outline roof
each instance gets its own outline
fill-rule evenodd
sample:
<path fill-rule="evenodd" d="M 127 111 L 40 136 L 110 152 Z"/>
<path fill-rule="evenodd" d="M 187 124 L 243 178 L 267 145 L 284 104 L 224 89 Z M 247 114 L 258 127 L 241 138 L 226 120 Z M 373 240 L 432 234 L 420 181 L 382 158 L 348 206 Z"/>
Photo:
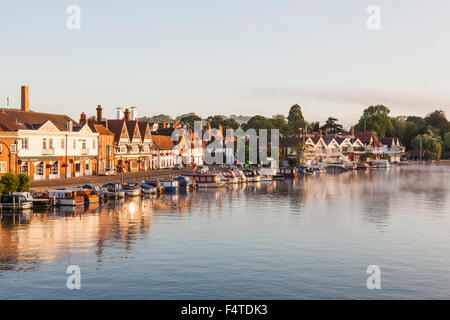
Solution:
<path fill-rule="evenodd" d="M 371 140 L 373 140 L 373 142 L 374 146 L 379 147 L 383 146 L 382 145 L 380 142 L 378 137 L 374 131 L 355 131 L 355 137 L 359 139 L 363 144 L 367 144 L 367 145 L 371 143 Z"/>
<path fill-rule="evenodd" d="M 79 124 L 72 119 L 66 115 L 62 115 L 29 111 L 23 111 L 19 109 L 0 108 L 0 127 L 5 131 L 16 131 L 20 129 L 27 129 L 36 130 L 40 128 L 45 122 L 50 121 L 61 131 L 67 131 L 67 123 L 69 120 L 73 121 L 73 130 L 80 128 Z"/>
<path fill-rule="evenodd" d="M 122 129 L 124 125 L 124 119 L 111 119 L 113 120 L 108 120 L 108 128 L 115 136 L 115 140 L 117 143 L 120 139 L 122 131 Z"/>
<path fill-rule="evenodd" d="M 174 148 L 174 144 L 170 136 L 153 134 L 152 137 L 153 142 L 157 147 L 160 150 L 171 150 Z"/>
<path fill-rule="evenodd" d="M 279 147 L 291 147 L 295 146 L 299 143 L 303 141 L 303 138 L 299 137 L 281 137 L 279 140 Z"/>
<path fill-rule="evenodd" d="M 88 122 L 88 124 L 90 128 L 94 133 L 98 133 L 101 135 L 114 135 L 114 133 L 109 130 L 104 126 L 101 124 L 97 124 L 92 122 Z"/>

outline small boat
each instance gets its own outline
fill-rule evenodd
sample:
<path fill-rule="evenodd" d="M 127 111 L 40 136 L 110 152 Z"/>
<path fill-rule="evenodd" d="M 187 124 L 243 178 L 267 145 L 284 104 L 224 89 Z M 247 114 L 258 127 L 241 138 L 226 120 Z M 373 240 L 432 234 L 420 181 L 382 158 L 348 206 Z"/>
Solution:
<path fill-rule="evenodd" d="M 221 171 L 220 175 L 221 181 L 225 181 L 224 182 L 233 184 L 234 183 L 239 183 L 240 180 L 235 172 L 236 171 L 228 170 L 223 170 L 225 171 Z"/>
<path fill-rule="evenodd" d="M 244 169 L 243 172 L 246 177 L 247 181 L 250 182 L 259 182 L 261 181 L 261 177 L 256 170 L 250 169 Z"/>
<path fill-rule="evenodd" d="M 390 166 L 389 161 L 386 159 L 378 159 L 373 161 L 373 165 L 377 168 L 389 168 Z"/>
<path fill-rule="evenodd" d="M 88 205 L 94 203 L 98 203 L 100 202 L 100 198 L 99 195 L 95 194 L 92 189 L 81 189 L 80 187 L 80 190 L 84 198 L 84 202 Z"/>
<path fill-rule="evenodd" d="M 200 173 L 191 172 L 187 173 L 183 173 L 180 175 L 189 177 L 193 179 L 198 187 L 201 188 L 215 188 L 224 186 L 225 183 L 221 180 L 220 174 L 216 173 Z"/>
<path fill-rule="evenodd" d="M 293 178 L 297 177 L 298 173 L 298 172 L 296 168 L 279 168 L 278 175 L 280 175 L 284 177 L 285 178 Z"/>
<path fill-rule="evenodd" d="M 176 180 L 160 180 L 161 185 L 165 188 L 165 192 L 168 193 L 175 193 L 179 191 L 179 182 Z"/>
<path fill-rule="evenodd" d="M 124 198 L 125 196 L 125 192 L 121 184 L 119 183 L 108 183 L 103 186 L 104 190 L 104 192 L 108 198 Z"/>
<path fill-rule="evenodd" d="M 84 205 L 85 202 L 84 195 L 81 189 L 76 189 L 62 188 L 60 189 L 50 190 L 49 193 L 49 197 L 55 199 L 55 204 L 59 206 L 79 206 Z"/>
<path fill-rule="evenodd" d="M 92 193 L 99 196 L 99 201 L 105 201 L 106 199 L 107 198 L 103 188 L 98 185 L 85 184 L 83 185 L 77 186 L 82 189 L 86 189 L 91 190 L 91 194 Z"/>
<path fill-rule="evenodd" d="M 1 208 L 5 210 L 22 210 L 31 209 L 33 205 L 32 198 L 31 194 L 27 192 L 15 192 L 11 195 L 2 195 L 0 196 L 0 200 Z"/>
<path fill-rule="evenodd" d="M 33 208 L 47 208 L 51 207 L 55 205 L 55 202 L 53 198 L 50 198 L 48 193 L 46 192 L 33 192 L 32 194 Z"/>
<path fill-rule="evenodd" d="M 163 186 L 162 185 L 159 180 L 153 179 L 147 179 L 143 181 L 147 184 L 156 188 L 157 193 L 160 194 L 165 192 L 165 187 Z"/>
<path fill-rule="evenodd" d="M 247 179 L 243 172 L 244 171 L 238 170 L 236 170 L 234 171 L 236 175 L 239 180 L 240 183 L 246 183 L 247 181 Z"/>
<path fill-rule="evenodd" d="M 182 190 L 188 190 L 194 188 L 194 184 L 193 180 L 189 177 L 181 176 L 177 176 L 173 178 L 178 181 L 179 185 L 179 188 Z"/>
<path fill-rule="evenodd" d="M 140 185 L 142 194 L 157 194 L 157 187 L 151 185 L 144 182 L 140 182 L 139 185 Z"/>
<path fill-rule="evenodd" d="M 126 196 L 131 197 L 136 197 L 141 195 L 141 189 L 140 184 L 136 183 L 131 183 L 127 184 L 124 184 L 123 187 Z"/>

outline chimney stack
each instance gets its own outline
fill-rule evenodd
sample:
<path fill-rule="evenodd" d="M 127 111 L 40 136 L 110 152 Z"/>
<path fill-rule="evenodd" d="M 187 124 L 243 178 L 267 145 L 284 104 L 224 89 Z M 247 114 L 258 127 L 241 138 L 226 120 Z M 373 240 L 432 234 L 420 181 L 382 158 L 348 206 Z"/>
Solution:
<path fill-rule="evenodd" d="M 117 107 L 117 114 L 116 119 L 120 120 L 123 119 L 124 116 L 123 112 L 123 108 L 121 107 Z"/>
<path fill-rule="evenodd" d="M 162 123 L 163 128 L 166 128 L 166 123 L 164 120 Z"/>
<path fill-rule="evenodd" d="M 174 129 L 177 129 L 179 126 L 179 122 L 180 121 L 176 120 L 174 122 L 173 128 L 174 126 Z"/>
<path fill-rule="evenodd" d="M 86 124 L 87 120 L 87 119 L 86 115 L 83 111 L 80 116 L 80 125 L 82 125 L 82 126 Z"/>
<path fill-rule="evenodd" d="M 125 109 L 124 115 L 124 119 L 127 121 L 131 120 L 130 119 L 130 111 L 127 107 L 127 109 Z"/>
<path fill-rule="evenodd" d="M 72 132 L 73 130 L 73 124 L 71 119 L 70 118 L 67 122 L 67 130 L 68 132 Z"/>
<path fill-rule="evenodd" d="M 97 123 L 100 123 L 102 120 L 102 110 L 103 110 L 101 105 L 98 105 L 97 109 L 96 107 L 97 113 Z"/>
<path fill-rule="evenodd" d="M 355 132 L 354 127 L 351 127 L 350 132 L 351 136 L 354 136 L 355 134 Z"/>
<path fill-rule="evenodd" d="M 29 112 L 29 87 L 27 86 L 22 86 L 21 89 L 21 110 L 27 112 Z"/>
<path fill-rule="evenodd" d="M 134 106 L 130 108 L 131 110 L 131 120 L 138 120 L 137 113 L 137 107 Z"/>

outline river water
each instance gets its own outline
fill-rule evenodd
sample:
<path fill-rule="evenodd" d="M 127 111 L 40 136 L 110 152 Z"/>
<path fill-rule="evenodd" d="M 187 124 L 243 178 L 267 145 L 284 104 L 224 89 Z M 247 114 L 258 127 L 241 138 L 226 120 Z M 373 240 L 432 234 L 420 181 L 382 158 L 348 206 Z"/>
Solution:
<path fill-rule="evenodd" d="M 398 299 L 450 298 L 450 165 L 417 166 L 413 165 L 368 172 L 352 172 L 340 174 L 325 174 L 319 177 L 302 177 L 292 180 L 232 186 L 223 190 L 201 190 L 191 193 L 109 203 L 87 209 L 56 209 L 50 212 L 34 212 L 16 219 L 3 215 L 0 230 L 0 299 L 300 299 Z M 81 290 L 68 290 L 66 268 L 75 264 L 81 269 Z M 370 264 L 380 267 L 381 289 L 368 290 L 366 283 Z"/>

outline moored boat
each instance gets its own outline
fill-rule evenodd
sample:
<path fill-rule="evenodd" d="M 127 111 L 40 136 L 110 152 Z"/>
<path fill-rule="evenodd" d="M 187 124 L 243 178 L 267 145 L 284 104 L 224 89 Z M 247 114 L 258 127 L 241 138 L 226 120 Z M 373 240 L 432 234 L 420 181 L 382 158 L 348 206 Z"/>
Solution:
<path fill-rule="evenodd" d="M 33 204 L 31 194 L 27 192 L 15 192 L 11 195 L 2 195 L 0 196 L 0 200 L 1 208 L 4 210 L 24 210 L 32 208 Z"/>
<path fill-rule="evenodd" d="M 103 186 L 104 190 L 104 192 L 108 198 L 121 198 L 125 197 L 125 191 L 124 191 L 122 186 L 120 183 L 116 183 L 112 182 L 113 183 L 108 183 Z"/>
<path fill-rule="evenodd" d="M 245 175 L 248 182 L 257 182 L 261 181 L 261 177 L 256 170 L 250 169 L 244 169 L 243 172 L 244 176 Z"/>
<path fill-rule="evenodd" d="M 137 183 L 128 183 L 130 184 L 125 184 L 123 185 L 123 189 L 125 193 L 126 196 L 131 197 L 136 197 L 141 195 L 141 188 L 139 184 Z"/>
<path fill-rule="evenodd" d="M 293 178 L 297 177 L 298 173 L 297 169 L 295 168 L 283 168 L 283 167 L 278 169 L 278 175 L 280 175 L 284 177 L 285 178 Z"/>
<path fill-rule="evenodd" d="M 144 182 L 140 182 L 139 184 L 140 184 L 142 194 L 157 194 L 157 187 L 151 185 Z"/>
<path fill-rule="evenodd" d="M 237 176 L 234 170 L 225 170 L 220 172 L 220 180 L 226 183 L 239 183 L 240 179 Z"/>
<path fill-rule="evenodd" d="M 220 174 L 216 173 L 192 173 L 188 172 L 190 173 L 183 173 L 180 175 L 184 176 L 191 177 L 199 188 L 215 188 L 224 186 L 225 182 L 221 181 Z"/>
<path fill-rule="evenodd" d="M 180 190 L 188 190 L 194 188 L 194 184 L 193 180 L 189 177 L 181 176 L 177 176 L 173 178 L 178 181 Z"/>
<path fill-rule="evenodd" d="M 165 192 L 168 193 L 175 193 L 179 191 L 179 182 L 176 180 L 160 180 L 161 185 L 165 188 Z"/>
<path fill-rule="evenodd" d="M 81 189 L 76 189 L 62 188 L 60 189 L 50 190 L 49 193 L 49 197 L 55 199 L 55 204 L 59 206 L 75 206 L 84 205 L 85 201 L 84 196 Z"/>

